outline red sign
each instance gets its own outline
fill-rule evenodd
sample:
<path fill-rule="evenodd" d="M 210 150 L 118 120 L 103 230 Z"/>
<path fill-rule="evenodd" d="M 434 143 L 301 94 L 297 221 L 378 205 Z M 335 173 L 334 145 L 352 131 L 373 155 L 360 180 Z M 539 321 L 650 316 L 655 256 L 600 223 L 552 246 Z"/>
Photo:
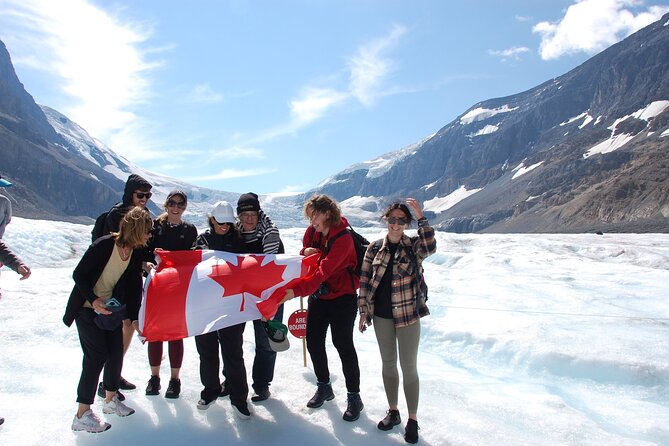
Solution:
<path fill-rule="evenodd" d="M 289 317 L 287 326 L 289 330 L 292 335 L 298 338 L 302 338 L 306 337 L 307 311 L 306 309 L 302 309 L 294 311 Z"/>

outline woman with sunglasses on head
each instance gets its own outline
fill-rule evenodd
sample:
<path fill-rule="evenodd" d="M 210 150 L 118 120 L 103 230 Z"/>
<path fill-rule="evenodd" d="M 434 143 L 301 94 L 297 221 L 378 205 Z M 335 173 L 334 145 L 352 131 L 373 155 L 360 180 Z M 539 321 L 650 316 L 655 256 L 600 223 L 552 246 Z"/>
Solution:
<path fill-rule="evenodd" d="M 378 423 L 378 429 L 386 431 L 401 423 L 398 405 L 399 376 L 397 368 L 398 349 L 409 419 L 405 429 L 405 442 L 416 443 L 418 439 L 417 411 L 419 396 L 419 379 L 417 371 L 417 357 L 420 335 L 420 318 L 429 314 L 420 285 L 418 272 L 422 270 L 422 263 L 425 258 L 436 252 L 436 241 L 434 237 L 434 229 L 430 227 L 417 200 L 408 197 L 406 203 L 396 202 L 389 206 L 383 216 L 388 230 L 386 237 L 372 243 L 368 246 L 362 266 L 358 304 L 360 313 L 359 330 L 363 332 L 373 323 L 382 361 L 382 377 L 389 408 L 386 417 Z M 410 237 L 403 233 L 413 220 L 411 210 L 416 217 L 418 224 L 417 236 Z"/>
<path fill-rule="evenodd" d="M 189 250 L 193 247 L 197 236 L 197 230 L 194 225 L 184 221 L 182 217 L 187 207 L 187 194 L 180 190 L 173 190 L 168 195 L 163 206 L 165 211 L 154 222 L 154 228 L 151 240 L 149 244 L 149 258 L 155 261 L 154 249 L 161 249 L 170 251 Z M 170 380 L 164 397 L 174 399 L 179 397 L 181 386 L 179 374 L 183 359 L 184 349 L 183 339 L 168 341 L 168 353 L 171 370 Z M 157 341 L 148 343 L 148 355 L 151 375 L 146 388 L 146 395 L 158 395 L 161 388 L 160 381 L 160 369 L 163 351 L 163 342 Z"/>
<path fill-rule="evenodd" d="M 98 239 L 87 249 L 73 273 L 75 285 L 69 297 L 63 321 L 68 327 L 75 321 L 84 357 L 77 392 L 78 409 L 72 423 L 72 429 L 76 431 L 101 432 L 111 428 L 110 424 L 102 421 L 91 410 L 100 374 L 104 367 L 103 381 L 105 390 L 104 413 L 125 417 L 135 412 L 119 400 L 118 394 L 123 356 L 123 345 L 122 320 L 128 317 L 136 327 L 142 290 L 142 264 L 145 247 L 150 237 L 153 223 L 148 212 L 136 206 L 124 215 L 118 231 Z"/>
<path fill-rule="evenodd" d="M 197 404 L 198 409 L 205 410 L 220 397 L 228 396 L 237 416 L 241 419 L 248 419 L 251 414 L 249 410 L 247 400 L 249 391 L 243 355 L 243 334 L 245 327 L 245 323 L 241 323 L 201 335 L 195 336 L 195 342 L 200 358 L 200 377 L 204 388 L 201 392 L 201 397 Z M 232 205 L 224 201 L 219 201 L 214 206 L 208 220 L 209 228 L 196 239 L 195 249 L 224 251 L 234 253 L 244 253 L 246 245 L 240 235 L 235 225 L 235 217 Z M 223 360 L 224 383 L 220 381 L 219 372 L 220 368 L 219 349 Z"/>
<path fill-rule="evenodd" d="M 119 225 L 124 215 L 131 209 L 135 207 L 146 209 L 148 202 L 152 195 L 151 191 L 152 185 L 144 178 L 136 174 L 130 174 L 126 182 L 122 202 L 118 203 L 111 208 L 107 214 L 102 231 L 102 236 L 119 230 Z M 129 320 L 125 320 L 123 328 L 124 348 L 123 353 L 125 355 L 130 345 L 134 331 Z M 120 389 L 127 390 L 132 390 L 136 388 L 136 385 L 121 377 L 121 382 Z M 98 390 L 98 396 L 104 397 L 105 391 L 102 383 L 99 383 Z M 123 394 L 119 391 L 118 393 L 121 400 L 125 398 Z"/>

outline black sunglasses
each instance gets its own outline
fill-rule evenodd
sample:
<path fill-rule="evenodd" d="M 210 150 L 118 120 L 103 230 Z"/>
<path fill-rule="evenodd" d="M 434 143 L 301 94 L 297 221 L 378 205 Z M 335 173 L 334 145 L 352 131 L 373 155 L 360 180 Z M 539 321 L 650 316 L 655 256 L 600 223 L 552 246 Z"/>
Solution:
<path fill-rule="evenodd" d="M 185 201 L 181 201 L 177 202 L 178 201 L 169 200 L 167 203 L 167 207 L 171 207 L 176 206 L 181 209 L 183 209 L 186 207 L 186 203 Z"/>
<path fill-rule="evenodd" d="M 406 218 L 390 217 L 387 220 L 389 224 L 396 224 L 405 225 L 407 224 L 407 220 Z"/>
<path fill-rule="evenodd" d="M 232 223 L 228 222 L 218 222 L 218 221 L 214 219 L 214 220 L 219 226 L 228 225 L 232 225 Z"/>
<path fill-rule="evenodd" d="M 147 193 L 141 192 L 134 192 L 134 193 L 138 199 L 143 199 L 145 198 L 150 199 L 152 195 L 152 193 L 150 192 L 145 192 Z"/>

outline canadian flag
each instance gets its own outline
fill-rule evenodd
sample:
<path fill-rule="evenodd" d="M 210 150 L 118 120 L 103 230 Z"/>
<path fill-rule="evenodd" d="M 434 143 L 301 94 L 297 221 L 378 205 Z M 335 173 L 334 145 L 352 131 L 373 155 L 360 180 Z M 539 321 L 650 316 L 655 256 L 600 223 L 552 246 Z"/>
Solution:
<path fill-rule="evenodd" d="M 149 341 L 162 341 L 175 340 L 206 333 L 244 322 L 261 318 L 272 319 L 286 290 L 311 277 L 316 272 L 318 255 L 306 257 L 280 254 L 276 255 L 236 254 L 215 250 L 170 251 L 156 250 L 158 263 L 145 282 L 139 317 L 139 326 L 142 337 Z"/>

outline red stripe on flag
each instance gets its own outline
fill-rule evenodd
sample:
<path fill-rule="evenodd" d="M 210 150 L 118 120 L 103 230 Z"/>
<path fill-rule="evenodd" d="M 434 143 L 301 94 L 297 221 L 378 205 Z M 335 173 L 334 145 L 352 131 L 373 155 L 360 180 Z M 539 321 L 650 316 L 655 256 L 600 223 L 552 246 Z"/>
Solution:
<path fill-rule="evenodd" d="M 168 251 L 156 250 L 156 254 L 160 257 L 160 263 L 147 289 L 144 305 L 145 318 L 142 334 L 149 341 L 163 341 L 183 339 L 188 336 L 186 321 L 186 300 L 193 271 L 202 259 L 201 251 Z"/>

